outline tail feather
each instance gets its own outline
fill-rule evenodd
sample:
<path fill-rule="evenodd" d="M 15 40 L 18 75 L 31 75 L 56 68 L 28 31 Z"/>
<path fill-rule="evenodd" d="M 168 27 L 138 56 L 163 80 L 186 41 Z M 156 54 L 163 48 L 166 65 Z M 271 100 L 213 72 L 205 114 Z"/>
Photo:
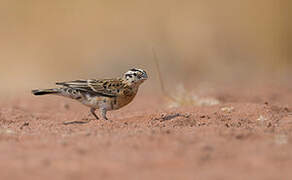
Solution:
<path fill-rule="evenodd" d="M 36 89 L 38 90 L 32 90 L 32 93 L 35 95 L 41 95 L 52 94 L 56 94 L 60 92 L 58 89 L 46 89 L 40 90 Z"/>

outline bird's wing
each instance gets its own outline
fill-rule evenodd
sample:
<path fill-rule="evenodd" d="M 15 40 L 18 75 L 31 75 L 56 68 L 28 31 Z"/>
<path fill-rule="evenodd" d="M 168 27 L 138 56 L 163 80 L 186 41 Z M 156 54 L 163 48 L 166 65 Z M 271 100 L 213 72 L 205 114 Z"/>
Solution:
<path fill-rule="evenodd" d="M 122 80 L 120 79 L 102 79 L 98 80 L 96 79 L 93 79 L 89 80 L 79 80 L 64 82 L 58 82 L 55 84 L 67 87 L 69 87 L 90 93 L 96 95 L 98 95 L 110 97 L 115 97 L 119 94 L 121 89 L 123 86 Z"/>

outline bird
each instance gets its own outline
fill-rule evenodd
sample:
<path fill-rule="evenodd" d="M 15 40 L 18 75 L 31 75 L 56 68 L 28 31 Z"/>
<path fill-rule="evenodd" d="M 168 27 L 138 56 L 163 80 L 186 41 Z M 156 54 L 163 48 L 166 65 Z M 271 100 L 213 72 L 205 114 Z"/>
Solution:
<path fill-rule="evenodd" d="M 107 111 L 116 110 L 121 108 L 125 106 L 131 102 L 137 94 L 139 87 L 144 81 L 148 79 L 148 75 L 144 70 L 136 68 L 132 68 L 125 72 L 122 77 L 106 79 L 99 79 L 77 80 L 70 81 L 64 82 L 56 82 L 57 88 L 45 89 L 38 89 L 32 90 L 32 94 L 37 96 L 42 95 L 56 95 L 65 97 L 73 99 L 78 101 L 86 106 L 90 107 L 90 111 L 93 116 L 98 120 L 99 116 L 95 113 L 98 108 L 103 119 L 108 120 L 107 115 Z"/>

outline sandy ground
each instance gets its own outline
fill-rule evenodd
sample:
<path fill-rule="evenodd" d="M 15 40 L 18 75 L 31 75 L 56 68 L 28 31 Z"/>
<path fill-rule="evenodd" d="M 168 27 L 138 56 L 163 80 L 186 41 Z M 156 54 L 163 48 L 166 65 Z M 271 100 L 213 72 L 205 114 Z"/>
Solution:
<path fill-rule="evenodd" d="M 87 108 L 73 101 L 59 97 L 35 97 L 27 95 L 27 97 L 16 97 L 11 100 L 1 101 L 0 112 L 0 179 L 127 179 L 214 179 L 218 180 L 235 179 L 266 179 L 292 179 L 291 169 L 292 165 L 292 115 L 291 111 L 292 99 L 291 87 L 282 87 L 267 86 L 250 89 L 235 88 L 227 90 L 219 90 L 209 95 L 219 100 L 221 104 L 210 106 L 192 106 L 172 108 L 167 108 L 167 103 L 157 96 L 139 94 L 131 105 L 120 110 L 108 113 L 111 122 L 102 120 L 96 121 L 88 113 Z M 90 122 L 75 124 L 62 124 L 64 122 L 81 120 Z"/>

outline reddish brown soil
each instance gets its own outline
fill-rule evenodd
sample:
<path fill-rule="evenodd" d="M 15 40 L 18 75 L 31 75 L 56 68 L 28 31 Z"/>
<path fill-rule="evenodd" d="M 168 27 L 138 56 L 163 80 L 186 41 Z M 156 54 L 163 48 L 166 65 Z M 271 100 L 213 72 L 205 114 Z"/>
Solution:
<path fill-rule="evenodd" d="M 35 97 L 17 98 L 7 101 L 2 101 L 0 111 L 0 179 L 160 179 L 240 179 L 244 180 L 249 179 L 292 179 L 292 115 L 290 107 L 292 103 L 292 93 L 289 88 L 274 88 L 260 88 L 250 91 L 235 89 L 228 91 L 218 91 L 211 95 L 221 100 L 220 105 L 200 107 L 196 106 L 191 107 L 167 108 L 161 99 L 140 93 L 133 103 L 123 109 L 109 113 L 109 118 L 113 121 L 95 120 L 89 115 L 87 108 L 73 101 L 59 97 Z M 90 119 L 90 123 L 64 125 L 63 122 L 86 120 Z"/>

